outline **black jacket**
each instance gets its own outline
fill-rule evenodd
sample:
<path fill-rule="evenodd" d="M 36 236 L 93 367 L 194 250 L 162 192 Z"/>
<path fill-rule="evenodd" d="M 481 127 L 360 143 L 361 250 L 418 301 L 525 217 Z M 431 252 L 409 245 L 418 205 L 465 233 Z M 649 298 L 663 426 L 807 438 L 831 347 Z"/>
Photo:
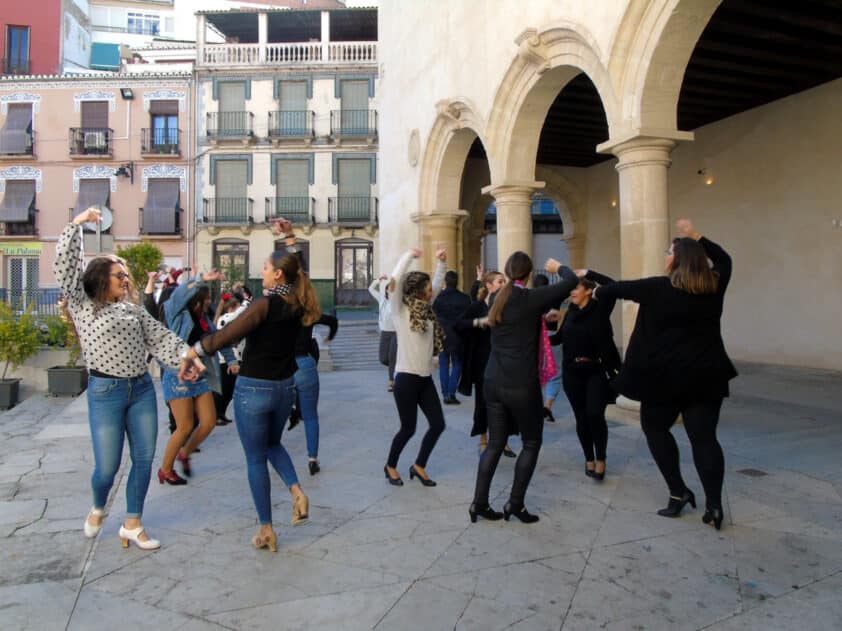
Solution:
<path fill-rule="evenodd" d="M 620 393 L 632 399 L 655 403 L 694 400 L 728 396 L 728 382 L 738 374 L 725 350 L 720 328 L 724 297 L 732 272 L 732 259 L 719 245 L 705 238 L 699 240 L 719 277 L 718 290 L 713 294 L 692 294 L 673 287 L 668 276 L 652 277 L 634 281 L 621 281 L 598 288 L 596 294 L 598 300 L 632 299 L 640 305 L 636 321 L 619 376 L 613 384 Z"/>
<path fill-rule="evenodd" d="M 471 302 L 467 295 L 455 288 L 444 288 L 439 294 L 433 303 L 432 308 L 445 334 L 445 351 L 461 354 L 462 348 L 462 341 L 455 329 L 455 324 Z"/>
<path fill-rule="evenodd" d="M 486 317 L 488 313 L 488 306 L 483 300 L 474 300 L 457 321 L 455 328 L 462 338 L 464 344 L 462 360 L 462 370 L 458 389 L 461 394 L 469 397 L 472 393 L 472 385 L 482 382 L 491 347 L 491 336 L 489 328 L 477 328 L 473 326 L 474 319 Z"/>
<path fill-rule="evenodd" d="M 539 337 L 541 330 L 541 318 L 547 310 L 558 307 L 578 283 L 578 279 L 570 269 L 563 265 L 559 271 L 561 279 L 558 283 L 538 288 L 528 289 L 515 286 L 503 310 L 502 322 L 491 328 L 491 351 L 485 373 L 485 380 L 512 387 L 521 386 L 535 386 L 539 385 L 538 366 Z M 491 300 L 499 297 L 500 291 Z"/>

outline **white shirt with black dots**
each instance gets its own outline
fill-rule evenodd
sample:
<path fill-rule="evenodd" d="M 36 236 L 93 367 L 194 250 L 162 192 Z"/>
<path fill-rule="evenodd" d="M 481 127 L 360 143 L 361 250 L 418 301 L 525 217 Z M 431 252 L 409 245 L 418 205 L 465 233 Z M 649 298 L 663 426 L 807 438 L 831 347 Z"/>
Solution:
<path fill-rule="evenodd" d="M 136 377 L 147 373 L 147 356 L 151 355 L 174 369 L 178 368 L 182 353 L 190 348 L 176 335 L 151 316 L 142 306 L 126 301 L 110 303 L 97 307 L 84 291 L 82 281 L 84 266 L 81 227 L 71 223 L 62 230 L 57 247 L 53 271 L 62 292 L 68 301 L 68 307 L 77 331 L 88 369 L 94 370 L 117 377 Z"/>

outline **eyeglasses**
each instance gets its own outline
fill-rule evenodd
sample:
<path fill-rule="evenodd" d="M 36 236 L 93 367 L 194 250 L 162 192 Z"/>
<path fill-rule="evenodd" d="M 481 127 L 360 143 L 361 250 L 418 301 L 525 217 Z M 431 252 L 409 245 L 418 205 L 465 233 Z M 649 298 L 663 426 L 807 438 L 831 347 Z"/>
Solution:
<path fill-rule="evenodd" d="M 110 273 L 110 277 L 111 276 L 117 277 L 121 281 L 129 279 L 129 275 L 127 273 L 123 272 L 119 272 L 115 273 Z"/>

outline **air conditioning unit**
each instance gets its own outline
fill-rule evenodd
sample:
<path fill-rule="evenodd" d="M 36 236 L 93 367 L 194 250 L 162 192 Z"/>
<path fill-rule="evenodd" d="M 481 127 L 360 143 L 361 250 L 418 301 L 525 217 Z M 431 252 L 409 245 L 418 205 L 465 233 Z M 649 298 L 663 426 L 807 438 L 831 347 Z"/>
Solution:
<path fill-rule="evenodd" d="M 97 131 L 93 132 L 84 132 L 84 146 L 86 150 L 91 150 L 104 151 L 106 148 L 106 133 L 103 131 Z"/>

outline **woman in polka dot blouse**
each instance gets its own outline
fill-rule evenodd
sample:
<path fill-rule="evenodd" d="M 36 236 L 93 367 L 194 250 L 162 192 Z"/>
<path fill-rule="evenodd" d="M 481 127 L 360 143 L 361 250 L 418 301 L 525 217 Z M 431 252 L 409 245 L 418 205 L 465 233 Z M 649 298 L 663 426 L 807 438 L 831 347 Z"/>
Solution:
<path fill-rule="evenodd" d="M 127 515 L 118 532 L 124 548 L 131 540 L 141 549 L 158 549 L 160 542 L 147 536 L 141 523 L 142 510 L 150 479 L 157 435 L 157 406 L 153 384 L 147 369 L 147 355 L 152 355 L 169 366 L 178 367 L 181 378 L 194 379 L 204 368 L 201 363 L 187 359 L 188 345 L 151 316 L 140 306 L 129 301 L 129 276 L 124 262 L 116 256 L 95 257 L 85 269 L 80 224 L 100 222 L 100 212 L 90 207 L 67 225 L 60 235 L 53 270 L 64 295 L 83 350 L 90 376 L 87 395 L 95 464 L 92 477 L 93 505 L 84 523 L 85 536 L 93 538 L 99 533 L 105 514 L 105 505 L 121 461 L 124 440 L 127 433 L 132 463 L 126 487 Z"/>

